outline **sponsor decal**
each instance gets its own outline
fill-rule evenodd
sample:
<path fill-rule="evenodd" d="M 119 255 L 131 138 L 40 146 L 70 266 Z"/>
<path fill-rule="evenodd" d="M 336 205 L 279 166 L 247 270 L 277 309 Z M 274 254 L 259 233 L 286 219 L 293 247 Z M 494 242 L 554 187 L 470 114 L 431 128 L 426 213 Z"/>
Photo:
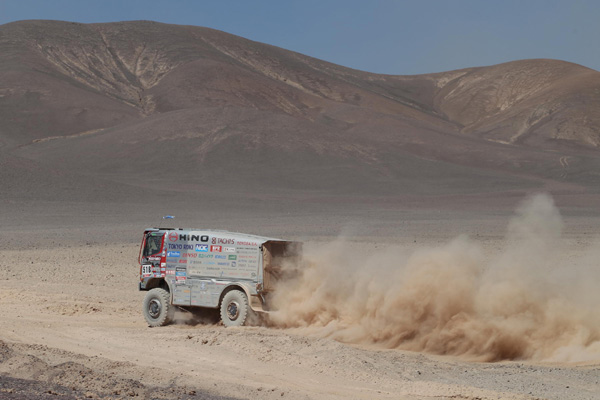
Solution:
<path fill-rule="evenodd" d="M 227 266 L 230 264 L 227 262 L 218 262 L 217 265 L 222 266 Z"/>
<path fill-rule="evenodd" d="M 170 244 L 172 243 L 168 244 L 168 249 L 171 250 L 192 250 L 194 249 L 194 245 L 190 244 Z"/>
<path fill-rule="evenodd" d="M 231 263 L 231 267 L 236 267 L 236 261 L 232 261 Z"/>
<path fill-rule="evenodd" d="M 223 247 L 223 252 L 231 253 L 235 253 L 236 252 L 236 248 L 234 247 Z"/>
<path fill-rule="evenodd" d="M 209 238 L 207 235 L 183 234 L 179 234 L 179 240 L 183 241 L 208 242 Z"/>
<path fill-rule="evenodd" d="M 204 244 L 196 244 L 195 247 L 195 251 L 200 252 L 208 252 L 209 250 L 209 246 Z"/>
<path fill-rule="evenodd" d="M 167 257 L 180 257 L 180 252 L 178 251 L 168 251 L 167 253 Z"/>
<path fill-rule="evenodd" d="M 257 246 L 259 245 L 255 242 L 245 241 L 238 241 L 237 244 L 239 246 Z"/>
<path fill-rule="evenodd" d="M 247 248 L 243 247 L 243 248 L 238 247 L 236 250 L 237 254 L 256 254 L 258 253 L 258 249 L 256 248 Z"/>
<path fill-rule="evenodd" d="M 160 257 L 152 256 L 153 257 L 148 257 L 148 261 L 160 261 Z"/>
<path fill-rule="evenodd" d="M 215 256 L 212 254 L 198 254 L 198 258 L 212 258 Z"/>
<path fill-rule="evenodd" d="M 169 241 L 174 242 L 178 240 L 179 235 L 175 232 L 170 232 L 168 236 Z"/>
<path fill-rule="evenodd" d="M 178 262 L 180 264 L 187 264 L 187 260 L 180 259 Z"/>
<path fill-rule="evenodd" d="M 222 248 L 222 246 L 215 245 L 211 245 L 210 247 L 210 251 L 213 252 L 221 252 Z"/>
<path fill-rule="evenodd" d="M 175 271 L 173 270 L 167 270 L 166 273 L 168 275 L 174 275 L 175 273 Z"/>
<path fill-rule="evenodd" d="M 237 260 L 237 256 L 235 255 L 228 255 L 228 259 L 231 260 Z"/>
<path fill-rule="evenodd" d="M 182 256 L 186 258 L 196 258 L 198 255 L 195 253 L 183 253 L 183 255 Z"/>
<path fill-rule="evenodd" d="M 206 262 L 205 263 L 205 264 L 210 265 L 214 265 L 217 263 L 214 261 L 208 261 Z"/>
<path fill-rule="evenodd" d="M 185 283 L 186 277 L 186 271 L 185 267 L 177 267 L 175 273 L 176 284 L 177 283 Z"/>
<path fill-rule="evenodd" d="M 223 259 L 223 260 L 227 259 L 227 256 L 225 255 L 215 255 L 214 258 L 217 259 Z"/>
<path fill-rule="evenodd" d="M 235 244 L 235 239 L 229 239 L 223 238 L 213 237 L 211 243 L 214 244 Z"/>
<path fill-rule="evenodd" d="M 254 272 L 252 272 L 251 275 L 252 278 L 256 277 L 256 273 Z"/>

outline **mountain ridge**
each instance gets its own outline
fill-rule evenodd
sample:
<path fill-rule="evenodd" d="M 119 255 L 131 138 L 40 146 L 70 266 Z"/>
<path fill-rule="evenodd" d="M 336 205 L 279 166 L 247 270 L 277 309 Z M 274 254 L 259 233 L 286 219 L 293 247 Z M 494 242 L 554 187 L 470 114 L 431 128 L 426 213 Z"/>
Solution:
<path fill-rule="evenodd" d="M 0 142 L 12 155 L 53 167 L 58 166 L 80 174 L 137 185 L 146 172 L 161 176 L 163 183 L 176 174 L 180 183 L 217 176 L 229 185 L 275 190 L 285 182 L 289 188 L 348 193 L 377 192 L 395 194 L 446 191 L 504 190 L 574 185 L 584 191 L 595 190 L 600 178 L 593 170 L 599 165 L 600 125 L 600 73 L 580 65 L 554 60 L 519 60 L 492 66 L 410 76 L 374 74 L 345 67 L 208 28 L 164 24 L 147 21 L 89 24 L 54 21 L 26 21 L 0 25 L 0 117 L 4 123 L 0 131 Z M 180 159 L 189 165 L 188 171 L 178 172 L 169 161 Z M 304 180 L 288 178 L 309 166 Z M 485 179 L 499 182 L 495 190 Z M 245 170 L 241 177 L 233 172 Z"/>

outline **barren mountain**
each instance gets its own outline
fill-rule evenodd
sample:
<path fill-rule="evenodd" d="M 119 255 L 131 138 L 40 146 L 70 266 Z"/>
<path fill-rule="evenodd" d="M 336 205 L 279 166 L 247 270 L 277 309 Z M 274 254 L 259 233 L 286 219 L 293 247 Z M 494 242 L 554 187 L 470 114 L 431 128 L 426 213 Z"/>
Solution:
<path fill-rule="evenodd" d="M 156 191 L 164 188 L 195 192 L 210 190 L 273 192 L 284 190 L 334 194 L 384 195 L 476 193 L 545 188 L 549 190 L 596 191 L 600 180 L 600 72 L 557 60 L 522 60 L 494 66 L 415 76 L 390 76 L 361 72 L 207 28 L 170 25 L 144 21 L 101 24 L 82 24 L 53 21 L 23 21 L 0 26 L 0 141 L 4 167 L 1 176 L 4 187 L 15 188 L 13 193 L 35 193 L 38 184 L 27 187 L 12 170 L 40 171 L 42 182 L 63 182 L 61 174 L 120 185 L 119 194 L 126 193 L 131 185 Z M 91 192 L 82 182 L 79 192 Z"/>

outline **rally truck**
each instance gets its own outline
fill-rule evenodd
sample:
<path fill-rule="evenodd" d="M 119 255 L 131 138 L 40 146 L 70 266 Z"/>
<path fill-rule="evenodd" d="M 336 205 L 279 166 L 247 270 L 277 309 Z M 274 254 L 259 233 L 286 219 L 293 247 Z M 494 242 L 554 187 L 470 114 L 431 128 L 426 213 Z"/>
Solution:
<path fill-rule="evenodd" d="M 143 314 L 150 327 L 164 326 L 172 321 L 176 308 L 188 310 L 193 307 L 219 309 L 222 322 L 226 326 L 240 326 L 246 323 L 251 312 L 262 313 L 271 310 L 270 298 L 278 281 L 295 268 L 281 268 L 286 265 L 296 265 L 301 251 L 301 243 L 246 234 L 223 231 L 170 228 L 151 228 L 144 231 L 139 257 L 140 273 L 139 291 L 148 291 L 143 301 Z"/>

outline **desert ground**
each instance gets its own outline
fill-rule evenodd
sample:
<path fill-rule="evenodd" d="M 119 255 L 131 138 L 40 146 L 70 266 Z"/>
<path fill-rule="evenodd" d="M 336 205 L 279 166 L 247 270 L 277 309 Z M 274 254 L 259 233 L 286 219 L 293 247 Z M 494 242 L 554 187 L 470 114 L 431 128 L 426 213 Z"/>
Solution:
<path fill-rule="evenodd" d="M 214 315 L 179 312 L 175 324 L 158 328 L 148 328 L 140 312 L 144 292 L 137 291 L 139 241 L 143 228 L 157 223 L 135 207 L 118 212 L 104 204 L 86 205 L 89 217 L 81 218 L 77 204 L 65 204 L 63 210 L 51 203 L 12 204 L 4 202 L 1 258 L 0 305 L 2 322 L 0 329 L 0 398 L 13 399 L 78 398 L 143 398 L 176 399 L 184 398 L 391 399 L 600 399 L 600 350 L 594 332 L 585 345 L 575 348 L 549 341 L 550 354 L 525 352 L 510 359 L 487 361 L 489 348 L 473 346 L 475 352 L 447 349 L 445 355 L 436 350 L 412 351 L 356 336 L 336 336 L 336 332 L 349 332 L 361 323 L 352 319 L 331 329 L 307 320 L 292 327 L 301 314 L 290 314 L 283 325 L 226 328 L 214 321 Z M 369 216 L 370 225 L 352 216 L 345 218 L 327 213 L 291 212 L 272 219 L 272 212 L 256 210 L 244 219 L 235 213 L 206 213 L 191 224 L 303 240 L 309 256 L 318 262 L 334 259 L 321 256 L 342 241 L 352 260 L 390 248 L 405 254 L 447 248 L 458 235 L 467 234 L 469 243 L 481 250 L 484 263 L 505 253 L 511 239 L 506 236 L 512 212 L 497 213 L 444 210 L 380 210 Z M 589 284 L 598 284 L 598 272 L 583 261 L 600 244 L 600 218 L 592 213 L 588 215 L 563 215 L 557 266 L 579 271 Z M 414 287 L 412 295 L 436 296 L 431 287 Z M 544 222 L 557 216 L 558 209 L 552 208 L 539 216 Z M 589 322 L 588 329 L 598 328 L 598 310 L 587 310 L 597 319 Z M 358 267 L 378 272 L 373 258 Z M 526 346 L 539 346 L 534 338 Z M 398 309 L 394 311 L 400 316 L 408 310 Z M 590 289 L 578 286 L 579 292 Z M 556 295 L 568 296 L 568 291 Z"/>

